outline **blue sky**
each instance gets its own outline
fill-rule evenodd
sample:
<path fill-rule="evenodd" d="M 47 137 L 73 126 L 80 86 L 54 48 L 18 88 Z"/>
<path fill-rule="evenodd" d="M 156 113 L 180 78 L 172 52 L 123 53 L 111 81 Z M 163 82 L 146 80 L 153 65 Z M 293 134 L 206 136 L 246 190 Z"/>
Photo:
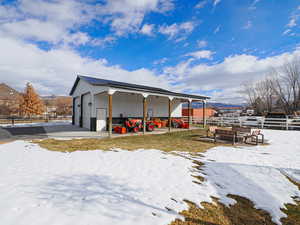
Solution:
<path fill-rule="evenodd" d="M 5 82 L 18 89 L 22 89 L 27 81 L 31 81 L 41 94 L 67 94 L 75 79 L 76 74 L 84 74 L 104 78 L 162 87 L 171 90 L 212 96 L 214 101 L 233 102 L 242 102 L 243 99 L 239 92 L 242 83 L 258 80 L 267 74 L 271 67 L 276 67 L 300 55 L 299 40 L 300 0 L 132 0 L 109 0 L 95 1 L 91 0 L 81 1 L 72 0 L 66 1 L 52 0 L 44 1 L 24 0 L 12 1 L 0 0 L 0 46 L 2 50 L 0 54 L 0 82 Z"/>

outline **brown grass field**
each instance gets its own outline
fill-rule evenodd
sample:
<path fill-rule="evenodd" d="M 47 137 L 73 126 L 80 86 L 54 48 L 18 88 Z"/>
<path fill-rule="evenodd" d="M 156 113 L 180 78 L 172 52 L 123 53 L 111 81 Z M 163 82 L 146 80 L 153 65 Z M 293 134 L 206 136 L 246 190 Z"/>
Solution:
<path fill-rule="evenodd" d="M 119 148 L 128 150 L 145 149 L 157 149 L 168 152 L 176 150 L 180 151 L 193 152 L 203 152 L 210 148 L 217 146 L 218 144 L 200 141 L 198 137 L 206 135 L 206 131 L 202 129 L 196 129 L 198 130 L 182 131 L 160 134 L 143 135 L 135 136 L 127 136 L 115 138 L 91 139 L 84 139 L 62 140 L 49 139 L 33 141 L 33 142 L 38 144 L 42 147 L 54 151 L 71 152 L 79 150 L 93 150 L 97 149 L 106 150 L 110 150 L 115 148 Z"/>

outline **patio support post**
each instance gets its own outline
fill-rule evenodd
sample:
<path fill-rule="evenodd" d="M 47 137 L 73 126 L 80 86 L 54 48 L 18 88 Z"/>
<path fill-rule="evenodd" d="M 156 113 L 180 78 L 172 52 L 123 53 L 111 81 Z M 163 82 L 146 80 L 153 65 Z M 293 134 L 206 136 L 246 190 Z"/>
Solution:
<path fill-rule="evenodd" d="M 201 101 L 203 102 L 203 128 L 205 128 L 206 124 L 206 100 Z"/>
<path fill-rule="evenodd" d="M 81 127 L 83 127 L 83 95 L 80 95 L 80 110 L 79 125 Z"/>
<path fill-rule="evenodd" d="M 147 100 L 146 102 L 147 96 L 145 95 L 143 95 L 143 134 L 147 133 L 146 132 L 146 128 L 147 112 Z"/>
<path fill-rule="evenodd" d="M 192 121 L 192 117 L 191 119 L 192 113 L 192 108 L 191 107 L 192 101 L 190 98 L 188 101 L 188 121 L 189 129 L 191 129 Z"/>
<path fill-rule="evenodd" d="M 172 99 L 173 98 L 169 97 L 168 108 L 168 131 L 171 132 L 171 128 L 172 122 L 171 113 Z"/>
<path fill-rule="evenodd" d="M 108 93 L 108 118 L 109 116 L 108 121 L 108 134 L 110 138 L 112 135 L 112 94 L 110 93 Z"/>
<path fill-rule="evenodd" d="M 75 104 L 75 99 L 73 96 L 72 105 L 72 125 L 75 125 L 75 107 L 77 107 Z"/>

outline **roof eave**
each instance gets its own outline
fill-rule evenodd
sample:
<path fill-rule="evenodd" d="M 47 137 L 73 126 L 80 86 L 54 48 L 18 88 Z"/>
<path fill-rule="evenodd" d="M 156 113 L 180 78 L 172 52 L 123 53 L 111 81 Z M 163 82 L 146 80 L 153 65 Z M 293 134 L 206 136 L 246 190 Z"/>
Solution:
<path fill-rule="evenodd" d="M 72 96 L 77 86 L 80 79 L 80 77 L 78 74 L 77 77 L 75 81 L 69 94 L 71 96 Z"/>
<path fill-rule="evenodd" d="M 180 98 L 196 100 L 197 100 L 201 101 L 206 100 L 211 98 L 207 96 L 199 96 L 186 94 L 173 92 L 166 90 L 165 92 L 163 91 L 157 91 L 142 89 L 127 87 L 120 87 L 115 85 L 107 84 L 100 84 L 90 83 L 90 82 L 88 83 L 94 86 L 104 86 L 114 88 L 116 88 L 130 90 L 145 92 L 160 94 L 166 95 L 168 96 L 172 96 Z M 83 76 L 77 75 L 77 77 L 69 94 L 70 96 L 73 95 L 74 92 L 77 86 L 79 81 Z"/>

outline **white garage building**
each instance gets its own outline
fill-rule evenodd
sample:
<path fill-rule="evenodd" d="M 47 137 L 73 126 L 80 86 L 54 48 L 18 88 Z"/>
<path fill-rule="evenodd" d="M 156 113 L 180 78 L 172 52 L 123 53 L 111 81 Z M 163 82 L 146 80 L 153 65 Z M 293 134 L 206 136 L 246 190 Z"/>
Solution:
<path fill-rule="evenodd" d="M 205 106 L 205 101 L 210 97 L 186 94 L 173 92 L 159 88 L 132 84 L 84 76 L 77 76 L 77 78 L 70 93 L 73 98 L 73 124 L 78 126 L 87 128 L 92 131 L 106 131 L 108 130 L 111 135 L 112 125 L 121 123 L 128 118 L 141 118 L 144 122 L 148 118 L 158 118 L 165 119 L 178 118 L 182 117 L 182 102 L 188 102 L 190 107 L 192 101 L 202 101 Z"/>

